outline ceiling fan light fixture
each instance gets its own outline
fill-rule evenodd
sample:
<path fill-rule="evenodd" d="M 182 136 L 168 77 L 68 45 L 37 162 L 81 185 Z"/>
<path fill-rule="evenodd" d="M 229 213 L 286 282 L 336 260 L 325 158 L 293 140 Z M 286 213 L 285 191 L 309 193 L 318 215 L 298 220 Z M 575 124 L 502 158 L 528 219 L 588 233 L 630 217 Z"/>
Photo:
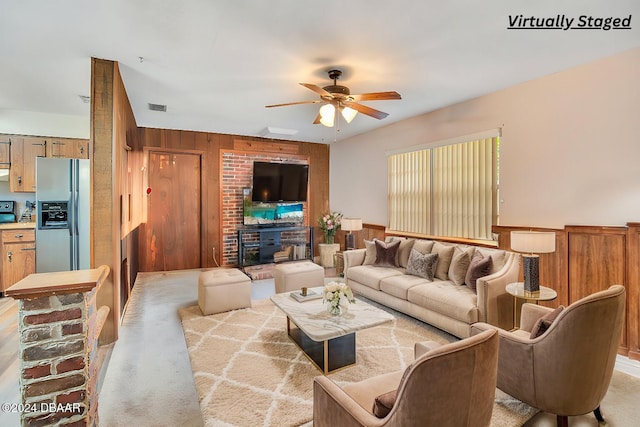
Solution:
<path fill-rule="evenodd" d="M 357 110 L 356 110 L 346 106 L 341 108 L 341 113 L 346 122 L 349 123 L 354 119 L 358 112 Z"/>
<path fill-rule="evenodd" d="M 335 119 L 335 106 L 329 103 L 322 106 L 319 111 L 320 117 L 321 115 L 320 123 L 327 127 L 333 127 Z"/>

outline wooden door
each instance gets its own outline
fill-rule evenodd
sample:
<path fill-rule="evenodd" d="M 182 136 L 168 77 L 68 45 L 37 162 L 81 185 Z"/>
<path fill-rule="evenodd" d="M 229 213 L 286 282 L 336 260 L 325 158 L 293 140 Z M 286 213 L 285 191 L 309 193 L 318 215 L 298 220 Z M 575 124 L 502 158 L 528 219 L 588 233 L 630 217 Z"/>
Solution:
<path fill-rule="evenodd" d="M 10 191 L 17 192 L 35 192 L 35 186 L 36 182 L 35 171 L 36 157 L 45 157 L 46 153 L 46 143 L 44 139 L 27 137 L 23 138 L 11 138 L 11 158 L 10 181 Z"/>
<path fill-rule="evenodd" d="M 201 267 L 201 158 L 198 154 L 149 151 L 148 185 L 150 192 L 147 196 L 147 222 L 145 226 L 141 260 L 141 271 L 164 271 L 197 268 Z"/>

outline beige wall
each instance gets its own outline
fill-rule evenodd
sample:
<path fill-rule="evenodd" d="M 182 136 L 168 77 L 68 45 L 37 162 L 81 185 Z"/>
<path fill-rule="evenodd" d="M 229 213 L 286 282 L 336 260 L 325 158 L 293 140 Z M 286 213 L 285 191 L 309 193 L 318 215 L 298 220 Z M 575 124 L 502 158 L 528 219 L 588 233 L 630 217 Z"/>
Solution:
<path fill-rule="evenodd" d="M 432 142 L 501 127 L 501 187 L 500 224 L 560 227 L 566 224 L 623 225 L 628 221 L 640 221 L 640 55 L 640 47 L 635 49 L 400 122 L 331 145 L 331 207 L 349 216 L 362 217 L 366 222 L 387 225 L 387 168 L 385 151 Z"/>
<path fill-rule="evenodd" d="M 21 111 L 9 109 L 0 109 L 0 133 L 10 134 L 55 137 L 83 138 L 88 139 L 90 132 L 89 108 L 87 105 L 87 114 L 84 116 Z"/>

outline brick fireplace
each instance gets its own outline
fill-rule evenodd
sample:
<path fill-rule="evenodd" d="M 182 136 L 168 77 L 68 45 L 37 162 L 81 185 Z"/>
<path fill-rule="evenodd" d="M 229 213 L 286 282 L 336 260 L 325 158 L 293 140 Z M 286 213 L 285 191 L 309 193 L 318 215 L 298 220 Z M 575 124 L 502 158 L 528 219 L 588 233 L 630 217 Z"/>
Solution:
<path fill-rule="evenodd" d="M 254 153 L 234 150 L 221 152 L 221 206 L 222 216 L 221 220 L 222 230 L 222 253 L 221 266 L 227 266 L 236 265 L 238 245 L 237 238 L 237 227 L 243 224 L 243 190 L 252 186 L 253 161 L 308 164 L 307 157 L 299 155 L 288 155 L 284 157 L 275 153 Z M 304 206 L 304 223 L 308 225 L 307 204 L 305 201 Z"/>

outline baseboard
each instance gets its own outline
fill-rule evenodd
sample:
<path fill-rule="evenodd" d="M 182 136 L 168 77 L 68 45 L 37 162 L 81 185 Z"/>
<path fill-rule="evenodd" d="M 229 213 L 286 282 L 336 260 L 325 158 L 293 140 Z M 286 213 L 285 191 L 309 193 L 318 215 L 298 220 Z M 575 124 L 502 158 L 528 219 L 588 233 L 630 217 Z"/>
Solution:
<path fill-rule="evenodd" d="M 626 374 L 639 378 L 640 378 L 640 362 L 633 360 L 621 355 L 617 355 L 615 366 L 615 369 Z"/>

